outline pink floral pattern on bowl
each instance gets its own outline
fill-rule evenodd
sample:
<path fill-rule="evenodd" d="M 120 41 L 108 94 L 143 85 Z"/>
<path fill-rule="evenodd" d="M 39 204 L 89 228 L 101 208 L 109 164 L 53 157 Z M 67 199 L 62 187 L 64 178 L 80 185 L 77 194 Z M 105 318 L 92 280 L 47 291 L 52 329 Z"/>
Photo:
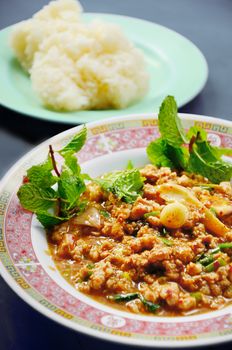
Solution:
<path fill-rule="evenodd" d="M 0 233 L 0 257 L 3 276 L 11 285 L 14 290 L 22 296 L 25 300 L 34 305 L 48 316 L 60 322 L 73 328 L 96 336 L 114 340 L 121 342 L 147 346 L 162 346 L 171 347 L 174 343 L 178 346 L 210 343 L 232 339 L 232 324 L 231 309 L 225 309 L 218 312 L 202 316 L 171 319 L 155 317 L 138 317 L 125 312 L 120 314 L 113 309 L 105 310 L 101 305 L 88 302 L 88 298 L 84 300 L 79 298 L 78 294 L 71 294 L 53 279 L 42 265 L 33 247 L 31 231 L 32 225 L 32 214 L 22 209 L 18 201 L 16 194 L 18 182 L 12 188 L 12 182 L 17 175 L 17 169 L 25 169 L 37 154 L 30 154 L 8 174 L 0 192 L 0 218 L 2 225 Z M 84 149 L 77 155 L 80 163 L 111 153 L 138 148 L 145 148 L 150 141 L 158 136 L 157 121 L 151 117 L 145 116 L 145 120 L 139 117 L 132 120 L 119 118 L 118 124 L 111 122 L 105 124 L 99 122 L 89 126 L 89 137 Z M 232 136 L 231 127 L 225 122 L 203 117 L 199 120 L 187 117 L 184 122 L 189 126 L 198 123 L 206 127 L 210 134 L 210 139 L 213 144 L 232 148 Z M 56 139 L 56 148 L 60 147 L 63 143 L 75 133 L 74 128 Z"/>

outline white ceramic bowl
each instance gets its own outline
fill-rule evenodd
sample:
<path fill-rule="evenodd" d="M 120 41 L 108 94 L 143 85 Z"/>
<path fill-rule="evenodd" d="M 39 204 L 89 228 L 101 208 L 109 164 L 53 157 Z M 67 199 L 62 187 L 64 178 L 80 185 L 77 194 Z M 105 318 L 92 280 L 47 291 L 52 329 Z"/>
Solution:
<path fill-rule="evenodd" d="M 227 307 L 221 310 L 199 315 L 180 317 L 165 317 L 137 315 L 114 309 L 99 303 L 74 289 L 58 272 L 51 258 L 47 253 L 48 249 L 45 232 L 30 212 L 23 210 L 19 204 L 16 193 L 27 168 L 44 160 L 50 143 L 57 149 L 63 146 L 77 132 L 80 127 L 76 127 L 60 134 L 45 142 L 26 155 L 9 171 L 1 182 L 0 195 L 0 220 L 1 224 L 0 239 L 0 266 L 2 276 L 5 280 L 18 295 L 38 311 L 50 318 L 66 326 L 89 335 L 121 343 L 153 347 L 181 347 L 213 344 L 232 340 L 232 306 Z M 88 124 L 88 138 L 84 147 L 80 152 L 78 157 L 84 171 L 93 176 L 112 170 L 121 169 L 125 167 L 129 159 L 137 166 L 142 166 L 148 162 L 145 150 L 146 146 L 150 141 L 158 136 L 157 115 L 131 115 L 126 117 L 112 118 L 108 121 L 100 121 Z M 207 130 L 212 144 L 232 148 L 232 122 L 209 117 L 180 114 L 186 129 L 195 124 L 199 125 Z"/>

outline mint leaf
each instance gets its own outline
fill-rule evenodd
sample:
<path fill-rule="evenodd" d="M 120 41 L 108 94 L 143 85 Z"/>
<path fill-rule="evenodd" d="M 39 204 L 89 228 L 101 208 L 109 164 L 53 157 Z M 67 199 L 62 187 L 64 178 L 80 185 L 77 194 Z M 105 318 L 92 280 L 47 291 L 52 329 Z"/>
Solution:
<path fill-rule="evenodd" d="M 131 170 L 135 167 L 134 166 L 131 160 L 129 160 L 126 167 L 127 170 Z"/>
<path fill-rule="evenodd" d="M 106 191 L 110 192 L 113 187 L 115 182 L 120 175 L 121 177 L 122 172 L 120 171 L 117 171 L 113 172 L 105 174 L 100 178 L 95 179 L 96 182 Z"/>
<path fill-rule="evenodd" d="M 166 154 L 168 158 L 172 160 L 174 170 L 175 169 L 183 169 L 187 170 L 188 166 L 188 162 L 189 154 L 187 149 L 181 146 L 180 147 L 176 147 L 169 145 L 167 145 L 167 147 Z"/>
<path fill-rule="evenodd" d="M 113 173 L 109 173 L 105 175 L 100 179 L 96 179 L 97 183 L 99 183 L 103 189 L 116 195 L 118 198 L 123 200 L 128 203 L 133 203 L 137 198 L 140 193 L 143 186 L 143 180 L 138 169 L 131 169 L 133 170 L 118 171 Z"/>
<path fill-rule="evenodd" d="M 196 139 L 195 144 L 197 146 L 197 150 L 200 155 L 205 161 L 210 162 L 215 162 L 221 158 L 219 157 L 218 157 L 212 146 L 206 141 L 198 141 L 198 139 Z"/>
<path fill-rule="evenodd" d="M 72 140 L 62 149 L 59 152 L 64 158 L 66 154 L 71 155 L 81 150 L 81 149 L 85 143 L 87 136 L 87 129 L 85 125 L 80 132 L 74 136 Z"/>
<path fill-rule="evenodd" d="M 193 136 L 193 142 L 190 148 L 190 152 L 189 167 L 190 171 L 200 174 L 208 178 L 211 182 L 215 183 L 219 183 L 222 181 L 230 181 L 232 174 L 232 164 L 226 162 L 221 159 L 217 149 L 210 145 L 209 141 L 202 140 L 202 135 L 198 132 L 196 136 L 197 137 Z"/>
<path fill-rule="evenodd" d="M 58 191 L 59 195 L 63 201 L 62 204 L 62 213 L 66 214 L 67 211 L 74 208 L 76 205 L 77 207 L 81 194 L 85 191 L 86 187 L 84 181 L 79 175 L 75 175 L 68 169 L 62 171 L 58 181 Z"/>
<path fill-rule="evenodd" d="M 63 222 L 67 221 L 70 217 L 59 217 L 51 214 L 47 212 L 38 212 L 36 215 L 38 220 L 39 220 L 42 225 L 46 228 L 50 228 Z"/>
<path fill-rule="evenodd" d="M 123 199 L 125 202 L 129 203 L 133 203 L 137 198 L 143 186 L 143 180 L 141 177 L 139 170 L 135 169 L 131 170 L 129 170 L 123 173 L 118 177 L 114 183 L 114 189 L 115 193 L 118 197 Z"/>
<path fill-rule="evenodd" d="M 187 167 L 188 159 L 188 151 L 183 147 L 174 147 L 168 144 L 167 141 L 162 138 L 158 138 L 157 140 L 150 142 L 150 143 L 147 148 L 147 153 L 148 157 L 152 164 L 156 165 L 158 167 L 169 167 L 172 169 L 182 169 Z"/>
<path fill-rule="evenodd" d="M 194 146 L 191 153 L 190 152 L 189 165 L 189 170 L 194 173 L 199 174 L 203 176 L 208 178 L 212 183 L 219 183 L 223 181 L 229 181 L 232 176 L 232 165 L 226 162 L 220 161 L 221 160 L 211 161 L 207 159 L 211 159 L 211 155 L 204 158 L 201 155 L 198 150 L 198 148 L 195 144 Z"/>
<path fill-rule="evenodd" d="M 93 178 L 87 174 L 86 173 L 82 173 L 81 176 L 83 180 L 89 181 L 93 181 Z"/>
<path fill-rule="evenodd" d="M 76 156 L 70 153 L 68 153 L 64 155 L 65 163 L 65 164 L 74 174 L 79 175 L 81 171 L 80 166 L 78 163 L 77 158 L 75 157 Z"/>
<path fill-rule="evenodd" d="M 203 129 L 200 127 L 196 126 L 192 126 L 189 130 L 187 134 L 187 138 L 188 137 L 190 141 L 191 139 L 194 135 L 197 139 L 197 141 L 203 141 L 207 142 L 208 146 L 209 146 L 211 150 L 210 150 L 218 160 L 220 159 L 222 155 L 231 156 L 232 158 L 232 149 L 228 148 L 224 148 L 220 147 L 212 146 L 209 141 L 207 141 L 207 132 Z"/>
<path fill-rule="evenodd" d="M 180 146 L 184 143 L 187 143 L 187 139 L 185 135 L 183 127 L 182 127 L 180 118 L 178 117 L 177 110 L 177 105 L 175 100 L 173 96 L 167 96 L 164 100 L 160 108 L 158 116 L 159 130 L 161 135 L 164 140 L 166 140 L 169 145 L 176 147 Z"/>
<path fill-rule="evenodd" d="M 221 160 L 221 156 L 223 155 L 232 156 L 232 149 L 226 148 L 222 148 L 214 146 L 211 145 L 209 141 L 207 141 L 207 132 L 201 128 L 199 127 L 194 126 L 189 129 L 188 136 L 190 140 L 194 137 L 195 137 L 195 143 L 196 145 L 197 143 L 199 152 L 204 159 L 206 158 L 208 161 L 212 161 Z"/>
<path fill-rule="evenodd" d="M 213 146 L 215 147 L 213 147 L 215 154 L 218 156 L 216 157 L 221 157 L 223 155 L 232 157 L 232 149 L 228 148 L 221 148 Z"/>
<path fill-rule="evenodd" d="M 33 166 L 29 169 L 27 171 L 27 176 L 30 182 L 38 186 L 39 187 L 49 188 L 50 187 L 56 183 L 57 179 L 56 177 L 52 175 L 52 172 L 53 168 L 51 158 L 50 160 L 50 156 L 45 163 Z"/>
<path fill-rule="evenodd" d="M 44 210 L 45 211 L 50 208 L 53 207 L 57 199 L 56 192 L 51 188 L 43 188 L 39 187 L 34 184 L 30 183 L 28 183 L 21 186 L 17 193 L 19 199 L 21 204 L 24 208 L 33 212 L 40 211 Z"/>
<path fill-rule="evenodd" d="M 167 155 L 167 143 L 164 139 L 160 138 L 159 138 L 154 141 L 150 142 L 146 150 L 148 157 L 152 164 L 158 167 L 167 167 L 174 168 L 174 165 Z"/>
<path fill-rule="evenodd" d="M 201 141 L 207 141 L 207 132 L 205 130 L 198 126 L 191 126 L 187 134 L 187 137 L 190 141 L 193 136 L 198 137 L 198 139 L 201 139 Z"/>

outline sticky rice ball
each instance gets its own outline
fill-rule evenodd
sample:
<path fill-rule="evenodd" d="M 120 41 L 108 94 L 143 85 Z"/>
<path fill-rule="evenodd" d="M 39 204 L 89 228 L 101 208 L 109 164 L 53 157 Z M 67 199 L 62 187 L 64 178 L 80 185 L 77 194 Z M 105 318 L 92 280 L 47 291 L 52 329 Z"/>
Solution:
<path fill-rule="evenodd" d="M 52 2 L 36 14 L 32 18 L 17 25 L 12 33 L 11 44 L 16 55 L 21 64 L 31 75 L 32 86 L 44 105 L 55 110 L 65 110 L 69 111 L 87 109 L 124 108 L 143 97 L 148 89 L 149 79 L 142 53 L 126 38 L 118 26 L 106 22 L 96 21 L 87 24 L 82 22 L 81 15 L 82 9 L 80 4 L 73 0 L 58 0 Z"/>

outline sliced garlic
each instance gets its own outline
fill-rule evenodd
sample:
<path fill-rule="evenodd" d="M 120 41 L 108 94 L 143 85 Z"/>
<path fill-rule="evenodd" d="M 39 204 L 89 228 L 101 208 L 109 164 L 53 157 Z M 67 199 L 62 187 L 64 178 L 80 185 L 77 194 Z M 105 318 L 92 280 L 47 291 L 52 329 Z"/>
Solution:
<path fill-rule="evenodd" d="M 172 229 L 176 229 L 182 227 L 185 223 L 188 217 L 188 211 L 187 207 L 179 202 L 175 202 L 166 205 L 161 212 L 160 216 L 160 220 L 163 225 L 168 228 Z"/>
<path fill-rule="evenodd" d="M 227 204 L 219 205 L 214 205 L 213 203 L 213 208 L 214 208 L 217 215 L 217 216 L 221 217 L 226 216 L 232 214 L 232 205 Z"/>
<path fill-rule="evenodd" d="M 225 235 L 230 229 L 225 225 L 208 209 L 194 196 L 190 190 L 182 186 L 175 184 L 163 184 L 158 186 L 157 187 L 157 191 L 162 199 L 169 203 L 175 202 L 179 202 L 184 204 L 188 206 L 188 204 L 194 204 L 197 208 L 202 209 L 205 214 L 205 218 L 201 220 L 207 229 L 217 236 L 221 237 Z"/>
<path fill-rule="evenodd" d="M 82 213 L 74 219 L 74 223 L 80 225 L 84 225 L 96 228 L 100 228 L 100 215 L 98 210 L 94 207 L 89 207 Z"/>

